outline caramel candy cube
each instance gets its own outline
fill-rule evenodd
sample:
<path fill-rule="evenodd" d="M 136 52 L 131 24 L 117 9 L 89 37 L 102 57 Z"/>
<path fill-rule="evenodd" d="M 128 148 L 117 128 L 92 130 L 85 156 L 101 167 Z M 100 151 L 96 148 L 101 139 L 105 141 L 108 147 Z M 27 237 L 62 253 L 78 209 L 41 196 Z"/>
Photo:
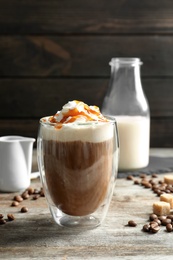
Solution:
<path fill-rule="evenodd" d="M 164 178 L 164 182 L 167 184 L 169 184 L 173 185 L 173 175 L 165 175 Z"/>
<path fill-rule="evenodd" d="M 166 202 L 170 204 L 170 207 L 172 210 L 173 206 L 173 195 L 171 194 L 161 194 L 160 197 L 160 201 L 162 201 Z"/>
<path fill-rule="evenodd" d="M 170 204 L 168 202 L 162 201 L 157 202 L 153 203 L 153 213 L 160 216 L 162 215 L 166 215 L 170 214 Z"/>

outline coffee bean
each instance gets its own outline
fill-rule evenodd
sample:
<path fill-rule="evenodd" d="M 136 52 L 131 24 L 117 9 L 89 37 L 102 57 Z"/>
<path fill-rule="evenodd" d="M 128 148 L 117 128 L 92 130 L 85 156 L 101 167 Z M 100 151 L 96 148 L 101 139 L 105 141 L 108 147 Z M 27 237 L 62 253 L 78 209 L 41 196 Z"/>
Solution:
<path fill-rule="evenodd" d="M 40 191 L 40 195 L 41 197 L 45 197 L 44 190 L 42 188 Z"/>
<path fill-rule="evenodd" d="M 172 222 L 172 220 L 168 218 L 164 219 L 161 221 L 161 223 L 164 227 L 165 226 L 168 224 L 171 224 Z"/>
<path fill-rule="evenodd" d="M 153 173 L 152 176 L 152 178 L 157 178 L 159 176 L 155 173 Z"/>
<path fill-rule="evenodd" d="M 28 212 L 28 208 L 26 207 L 22 207 L 21 210 L 22 213 L 24 213 Z"/>
<path fill-rule="evenodd" d="M 151 222 L 152 221 L 156 219 L 158 219 L 158 216 L 155 214 L 151 214 L 149 218 Z"/>
<path fill-rule="evenodd" d="M 7 217 L 9 221 L 13 221 L 15 219 L 14 215 L 9 213 L 8 215 L 7 213 Z"/>
<path fill-rule="evenodd" d="M 160 181 L 157 183 L 162 184 L 165 182 L 163 180 L 158 180 Z"/>
<path fill-rule="evenodd" d="M 168 188 L 167 190 L 166 188 L 165 193 L 171 193 L 171 192 Z"/>
<path fill-rule="evenodd" d="M 23 199 L 20 195 L 16 195 L 15 197 L 14 195 L 14 200 L 18 202 L 24 201 L 23 200 Z"/>
<path fill-rule="evenodd" d="M 158 218 L 161 222 L 167 218 L 167 216 L 158 216 Z"/>
<path fill-rule="evenodd" d="M 34 188 L 30 187 L 27 189 L 29 195 L 35 194 L 34 193 Z"/>
<path fill-rule="evenodd" d="M 37 194 L 33 196 L 33 200 L 37 200 L 40 196 L 41 195 Z"/>
<path fill-rule="evenodd" d="M 5 216 L 3 214 L 0 214 L 0 219 L 1 219 Z"/>
<path fill-rule="evenodd" d="M 173 221 L 173 215 L 168 215 L 167 218 L 172 220 L 170 221 Z"/>
<path fill-rule="evenodd" d="M 137 185 L 141 184 L 140 183 L 140 181 L 138 180 L 134 180 L 134 184 Z"/>
<path fill-rule="evenodd" d="M 172 232 L 173 228 L 172 223 L 171 225 L 170 223 L 166 225 L 166 229 L 168 232 Z"/>
<path fill-rule="evenodd" d="M 147 177 L 147 175 L 145 174 L 140 174 L 139 177 L 143 179 Z"/>
<path fill-rule="evenodd" d="M 19 204 L 19 202 L 17 201 L 13 201 L 11 205 L 12 206 L 18 206 Z"/>
<path fill-rule="evenodd" d="M 152 187 L 153 192 L 157 194 L 159 193 L 157 192 L 161 191 L 157 188 L 154 188 Z"/>
<path fill-rule="evenodd" d="M 149 182 L 152 186 L 155 185 L 157 184 L 152 180 L 154 179 L 150 179 Z"/>
<path fill-rule="evenodd" d="M 152 187 L 151 183 L 147 182 L 144 184 L 145 189 L 146 188 L 151 188 Z"/>
<path fill-rule="evenodd" d="M 149 225 L 148 223 L 143 226 L 143 231 L 145 232 L 149 232 L 150 230 L 150 223 Z"/>
<path fill-rule="evenodd" d="M 158 184 L 154 184 L 152 187 L 152 190 L 159 189 L 159 185 Z"/>
<path fill-rule="evenodd" d="M 150 231 L 153 233 L 157 233 L 160 229 L 159 225 L 155 222 L 151 222 L 153 223 L 150 223 Z"/>
<path fill-rule="evenodd" d="M 40 188 L 40 195 L 41 197 L 45 197 L 44 190 L 43 188 Z"/>
<path fill-rule="evenodd" d="M 6 224 L 6 220 L 2 218 L 0 220 L 0 225 Z"/>
<path fill-rule="evenodd" d="M 128 175 L 127 178 L 127 180 L 133 180 L 135 178 L 131 175 Z"/>
<path fill-rule="evenodd" d="M 21 195 L 24 200 L 28 199 L 30 196 L 26 190 L 23 194 L 22 192 L 22 195 Z"/>
<path fill-rule="evenodd" d="M 132 227 L 136 227 L 137 225 L 137 223 L 135 221 L 131 220 L 129 221 L 128 222 L 128 226 Z"/>
<path fill-rule="evenodd" d="M 155 222 L 160 226 L 161 225 L 161 221 L 158 219 L 154 219 L 154 223 Z"/>
<path fill-rule="evenodd" d="M 157 193 L 158 196 L 162 195 L 163 193 L 164 195 L 164 192 L 160 190 L 158 190 Z"/>

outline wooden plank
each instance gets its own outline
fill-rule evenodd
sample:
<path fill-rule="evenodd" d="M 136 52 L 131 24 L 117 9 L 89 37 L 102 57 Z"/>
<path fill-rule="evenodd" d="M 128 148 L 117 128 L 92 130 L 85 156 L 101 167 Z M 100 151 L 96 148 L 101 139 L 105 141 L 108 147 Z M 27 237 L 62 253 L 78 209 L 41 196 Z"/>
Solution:
<path fill-rule="evenodd" d="M 98 80 L 90 79 L 44 79 L 38 80 L 30 79 L 26 80 L 18 79 L 4 79 L 6 80 L 1 79 L 0 82 L 0 117 L 3 118 L 31 118 L 37 117 L 37 118 L 48 115 L 52 115 L 62 108 L 62 106 L 70 100 L 76 99 L 84 101 L 86 103 L 100 106 L 106 90 L 108 82 L 108 80 L 96 79 Z"/>
<path fill-rule="evenodd" d="M 166 118 L 151 118 L 151 125 L 150 142 L 150 146 L 153 147 L 173 147 L 173 140 L 172 136 L 173 130 L 173 117 L 167 117 L 169 118 L 164 117 Z M 24 118 L 22 119 L 0 119 L 0 136 L 9 135 L 20 135 L 37 138 L 37 134 L 39 125 L 39 118 L 32 119 Z"/>
<path fill-rule="evenodd" d="M 120 0 L 119 1 L 109 0 L 109 4 L 106 0 L 96 0 L 94 1 L 90 0 L 83 2 L 79 0 L 74 0 L 71 2 L 67 0 L 62 1 L 50 0 L 35 1 L 33 0 L 28 1 L 8 0 L 1 0 L 0 3 L 1 10 L 0 23 L 0 33 L 22 34 L 59 33 L 65 34 L 74 33 L 93 33 L 98 34 L 102 33 L 106 34 L 115 33 L 126 34 L 133 33 L 173 33 L 173 12 L 172 14 L 173 4 L 171 0 L 164 0 L 164 5 L 162 0 L 153 1 L 147 0 L 143 1 L 133 0 L 128 1 Z"/>
<path fill-rule="evenodd" d="M 93 105 L 95 104 L 101 108 L 102 103 L 109 84 L 109 79 L 103 78 L 72 78 L 74 79 L 65 78 L 61 79 L 56 78 L 54 79 L 0 79 L 0 118 L 38 118 L 46 115 L 50 115 L 61 109 L 62 106 L 70 100 L 76 99 L 81 100 L 88 104 Z M 173 79 L 148 79 L 144 78 L 142 81 L 144 91 L 149 102 L 152 117 L 169 117 L 173 116 Z"/>
<path fill-rule="evenodd" d="M 110 73 L 110 68 L 108 64 L 112 57 L 140 57 L 144 63 L 142 70 L 142 76 L 158 76 L 160 77 L 173 76 L 173 35 L 169 36 L 96 36 L 51 36 L 0 36 L 0 55 L 1 59 L 0 68 L 0 77 L 34 77 L 40 77 L 73 76 L 93 77 L 94 76 L 109 77 Z"/>
<path fill-rule="evenodd" d="M 39 125 L 39 118 L 37 119 L 29 119 L 25 118 L 27 119 L 9 119 L 1 120 L 0 118 L 0 136 L 11 135 L 19 135 L 28 137 L 32 137 L 37 138 L 37 136 Z M 36 146 L 36 144 L 33 145 Z"/>
<path fill-rule="evenodd" d="M 151 118 L 151 134 L 150 132 L 151 139 L 150 146 L 153 147 L 173 147 L 173 135 L 172 137 L 173 129 L 173 117 L 167 117 L 169 118 L 164 117 L 164 118 L 157 119 L 155 118 Z"/>
<path fill-rule="evenodd" d="M 161 226 L 159 232 L 155 234 L 150 234 L 142 231 L 143 225 L 149 222 L 149 216 L 152 211 L 152 204 L 160 199 L 150 189 L 146 189 L 139 185 L 133 185 L 133 181 L 128 181 L 124 179 L 117 179 L 115 189 L 106 220 L 101 226 L 95 229 L 81 232 L 71 229 L 65 229 L 60 227 L 53 222 L 48 209 L 45 198 L 40 198 L 37 200 L 28 199 L 23 201 L 17 208 L 10 207 L 14 194 L 0 194 L 1 208 L 1 212 L 5 217 L 9 212 L 14 214 L 15 220 L 0 226 L 1 235 L 0 238 L 0 253 L 2 259 L 14 259 L 14 255 L 16 259 L 32 259 L 30 258 L 40 259 L 97 259 L 138 260 L 142 260 L 147 257 L 148 260 L 152 260 L 161 259 L 170 260 L 172 256 L 172 234 L 167 232 L 165 226 Z M 128 221 L 132 219 L 137 223 L 137 227 L 131 227 L 127 226 Z M 36 188 L 40 188 L 40 180 L 32 181 L 32 187 Z M 20 213 L 21 206 L 27 206 L 30 210 L 26 213 Z M 153 181 L 163 180 L 164 174 L 159 174 L 159 177 Z"/>

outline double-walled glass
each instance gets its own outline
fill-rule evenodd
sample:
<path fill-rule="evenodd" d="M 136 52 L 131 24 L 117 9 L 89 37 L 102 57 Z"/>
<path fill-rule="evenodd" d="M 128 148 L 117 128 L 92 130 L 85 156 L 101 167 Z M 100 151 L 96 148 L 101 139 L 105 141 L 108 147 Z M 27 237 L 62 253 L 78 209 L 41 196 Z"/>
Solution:
<path fill-rule="evenodd" d="M 92 122 L 69 124 L 64 125 L 62 128 L 57 128 L 55 124 L 50 123 L 46 118 L 41 118 L 40 123 L 37 146 L 38 152 L 38 161 L 42 184 L 43 185 L 49 208 L 55 222 L 61 226 L 91 229 L 101 224 L 105 218 L 109 207 L 113 192 L 117 175 L 119 146 L 118 148 L 118 134 L 115 119 L 109 118 L 109 122 Z"/>

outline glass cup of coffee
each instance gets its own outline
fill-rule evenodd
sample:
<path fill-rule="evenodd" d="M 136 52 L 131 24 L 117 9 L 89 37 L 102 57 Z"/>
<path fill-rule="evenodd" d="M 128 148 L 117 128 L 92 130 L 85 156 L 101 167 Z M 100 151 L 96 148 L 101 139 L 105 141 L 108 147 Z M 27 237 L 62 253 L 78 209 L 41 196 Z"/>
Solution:
<path fill-rule="evenodd" d="M 82 123 L 78 122 L 71 124 L 65 124 L 57 127 L 57 124 L 49 122 L 49 117 L 40 118 L 40 123 L 37 143 L 39 171 L 41 176 L 41 180 L 50 211 L 55 222 L 61 226 L 86 229 L 91 229 L 100 225 L 106 217 L 113 194 L 115 183 L 117 176 L 119 146 L 118 141 L 117 125 L 114 118 L 106 117 L 107 121 L 105 122 L 90 121 Z"/>

